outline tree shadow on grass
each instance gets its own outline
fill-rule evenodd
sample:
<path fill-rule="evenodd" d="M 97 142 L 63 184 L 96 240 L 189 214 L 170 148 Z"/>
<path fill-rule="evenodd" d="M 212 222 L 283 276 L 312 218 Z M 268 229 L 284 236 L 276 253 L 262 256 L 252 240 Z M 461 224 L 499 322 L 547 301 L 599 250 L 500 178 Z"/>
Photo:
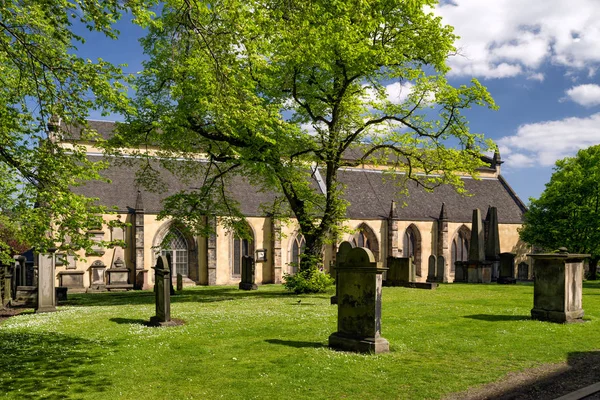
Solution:
<path fill-rule="evenodd" d="M 111 385 L 106 376 L 99 376 L 91 370 L 93 365 L 99 361 L 102 349 L 111 345 L 111 343 L 102 343 L 56 333 L 33 333 L 0 331 L 0 382 L 1 392 L 12 398 L 27 399 L 70 399 L 83 397 L 87 394 L 104 392 Z"/>
<path fill-rule="evenodd" d="M 552 399 L 557 398 L 597 383 L 600 379 L 600 352 L 595 350 L 590 352 L 575 352 L 569 353 L 566 362 L 562 364 L 547 364 L 533 369 L 511 374 L 501 381 L 470 389 L 469 391 L 450 395 L 445 399 L 465 399 L 472 400 L 479 399 L 502 400 L 516 399 L 523 400 Z M 597 393 L 585 399 L 599 398 Z"/>
<path fill-rule="evenodd" d="M 272 344 L 283 345 L 291 347 L 300 348 L 327 348 L 328 346 L 318 342 L 295 341 L 288 340 L 274 339 L 266 339 L 265 342 Z"/>
<path fill-rule="evenodd" d="M 234 287 L 221 287 L 217 288 L 211 287 L 204 290 L 184 290 L 176 294 L 171 296 L 171 303 L 180 303 L 187 302 L 206 303 L 235 300 L 237 299 L 266 298 L 287 298 L 297 296 L 297 295 L 283 291 L 264 291 L 258 290 L 248 291 L 240 290 Z M 75 294 L 69 295 L 69 299 L 60 305 L 77 306 L 101 306 L 124 305 L 147 304 L 154 304 L 155 300 L 155 295 L 153 291 L 132 291 L 128 292 L 114 292 Z"/>
<path fill-rule="evenodd" d="M 510 321 L 518 321 L 531 320 L 531 316 L 508 315 L 501 315 L 479 314 L 473 315 L 467 315 L 462 318 L 466 318 L 485 321 L 491 322 Z"/>

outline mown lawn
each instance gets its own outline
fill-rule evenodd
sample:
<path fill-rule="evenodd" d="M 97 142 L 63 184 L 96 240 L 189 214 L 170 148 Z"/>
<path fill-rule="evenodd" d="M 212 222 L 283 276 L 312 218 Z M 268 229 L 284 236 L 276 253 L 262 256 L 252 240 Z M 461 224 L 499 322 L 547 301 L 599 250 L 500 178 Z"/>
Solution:
<path fill-rule="evenodd" d="M 59 307 L 59 312 L 48 314 L 23 313 L 0 324 L 0 396 L 18 399 L 109 399 L 117 397 L 131 399 L 299 399 L 351 399 L 436 398 L 501 378 L 508 373 L 547 363 L 563 361 L 576 353 L 592 351 L 599 348 L 600 318 L 600 284 L 585 283 L 583 303 L 587 323 L 562 325 L 529 320 L 534 288 L 530 285 L 481 285 L 449 284 L 432 291 L 401 288 L 384 288 L 382 334 L 391 343 L 391 352 L 383 355 L 360 355 L 329 350 L 327 346 L 328 336 L 336 330 L 336 307 L 329 305 L 329 295 L 299 296 L 287 294 L 280 285 L 261 286 L 258 291 L 242 292 L 232 287 L 191 287 L 172 298 L 172 316 L 186 321 L 186 325 L 166 328 L 150 328 L 143 324 L 155 313 L 153 292 L 138 292 L 70 295 L 67 305 Z"/>

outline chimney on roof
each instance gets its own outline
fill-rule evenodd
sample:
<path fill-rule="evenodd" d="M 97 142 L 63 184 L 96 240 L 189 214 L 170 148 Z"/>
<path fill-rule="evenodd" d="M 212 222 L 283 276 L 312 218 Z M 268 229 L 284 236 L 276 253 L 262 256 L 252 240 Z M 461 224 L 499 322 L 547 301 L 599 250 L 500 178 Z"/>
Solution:
<path fill-rule="evenodd" d="M 140 190 L 138 190 L 137 195 L 135 207 L 136 212 L 143 212 L 144 210 L 144 206 L 143 201 L 142 194 Z"/>
<path fill-rule="evenodd" d="M 61 117 L 55 114 L 52 114 L 47 124 L 47 126 L 48 138 L 53 142 L 54 142 L 58 139 L 58 135 L 60 131 L 60 126 L 62 121 Z"/>
<path fill-rule="evenodd" d="M 498 174 L 500 174 L 500 166 L 503 162 L 501 159 L 501 157 L 498 149 L 496 149 L 492 158 L 492 168 L 495 168 Z"/>
<path fill-rule="evenodd" d="M 396 202 L 393 200 L 392 199 L 391 206 L 389 216 L 390 219 L 397 219 L 398 217 L 397 213 Z"/>
<path fill-rule="evenodd" d="M 445 202 L 443 202 L 441 207 L 440 214 L 438 219 L 441 221 L 445 220 L 446 222 L 448 219 L 446 209 Z"/>

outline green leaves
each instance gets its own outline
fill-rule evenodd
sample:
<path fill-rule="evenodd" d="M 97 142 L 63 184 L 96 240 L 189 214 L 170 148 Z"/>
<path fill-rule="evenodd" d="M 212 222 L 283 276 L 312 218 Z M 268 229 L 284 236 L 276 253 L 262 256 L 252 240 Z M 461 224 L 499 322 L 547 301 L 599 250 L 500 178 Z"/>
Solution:
<path fill-rule="evenodd" d="M 550 182 L 546 184 L 546 188 L 539 199 L 530 199 L 529 211 L 525 215 L 525 221 L 520 233 L 521 238 L 525 241 L 549 251 L 555 250 L 560 247 L 566 247 L 571 253 L 592 253 L 592 259 L 598 260 L 600 256 L 600 144 L 579 151 L 575 157 L 568 157 L 557 161 Z"/>
<path fill-rule="evenodd" d="M 10 215 L 11 229 L 39 251 L 44 251 L 50 247 L 62 246 L 90 248 L 91 242 L 85 233 L 90 228 L 101 224 L 100 214 L 107 211 L 95 205 L 93 199 L 86 199 L 71 192 L 71 188 L 86 180 L 99 178 L 98 171 L 102 166 L 87 160 L 84 147 L 74 146 L 67 150 L 58 143 L 70 129 L 83 127 L 90 110 L 95 109 L 105 112 L 123 112 L 130 110 L 121 68 L 101 60 L 84 60 L 76 55 L 76 46 L 84 40 L 72 31 L 73 23 L 82 23 L 90 30 L 101 32 L 112 39 L 119 35 L 112 25 L 126 12 L 130 12 L 141 21 L 147 21 L 151 13 L 145 7 L 153 5 L 152 1 L 131 0 L 124 2 L 117 0 L 8 0 L 0 3 L 0 144 L 0 167 L 3 173 L 0 179 L 2 212 Z M 6 261 L 11 255 L 9 250 L 0 251 L 0 257 Z"/>
<path fill-rule="evenodd" d="M 207 215 L 223 211 L 219 200 L 204 201 L 227 170 L 245 176 L 264 190 L 276 192 L 278 199 L 285 198 L 304 235 L 309 253 L 318 255 L 323 244 L 338 228 L 345 215 L 346 204 L 342 199 L 343 189 L 336 176 L 340 168 L 374 162 L 408 173 L 408 177 L 430 188 L 445 182 L 461 188 L 460 174 L 474 174 L 481 163 L 480 154 L 494 145 L 480 135 L 471 133 L 461 110 L 476 106 L 495 108 L 492 97 L 479 82 L 457 88 L 448 84 L 446 58 L 455 51 L 453 30 L 430 12 L 435 2 L 430 0 L 316 1 L 195 1 L 171 0 L 164 3 L 161 15 L 153 21 L 143 45 L 150 58 L 137 82 L 137 114 L 131 118 L 121 137 L 136 147 L 145 142 L 161 147 L 161 156 L 194 158 L 199 153 L 206 155 L 212 168 L 203 180 L 209 187 L 193 193 L 180 194 L 167 203 L 165 214 L 198 222 L 197 231 L 204 230 L 202 218 L 187 218 L 191 205 L 201 200 Z M 325 192 L 316 189 L 308 175 L 310 166 L 318 166 L 324 178 Z M 358 149 L 364 153 L 355 160 L 347 160 L 345 153 Z"/>

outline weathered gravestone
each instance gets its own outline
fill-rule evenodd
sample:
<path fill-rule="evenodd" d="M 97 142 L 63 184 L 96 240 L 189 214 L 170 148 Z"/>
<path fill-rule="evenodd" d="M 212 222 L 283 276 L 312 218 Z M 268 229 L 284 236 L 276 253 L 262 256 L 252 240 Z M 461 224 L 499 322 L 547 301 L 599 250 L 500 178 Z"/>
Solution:
<path fill-rule="evenodd" d="M 566 249 L 561 248 L 559 253 L 539 254 L 529 254 L 534 260 L 534 306 L 531 312 L 532 319 L 562 323 L 569 322 L 580 322 L 585 314 L 582 305 L 583 261 L 591 255 L 587 254 L 569 254 Z"/>
<path fill-rule="evenodd" d="M 436 266 L 437 260 L 435 256 L 434 255 L 430 255 L 428 259 L 428 271 L 427 282 L 435 282 L 436 280 Z"/>
<path fill-rule="evenodd" d="M 56 298 L 55 273 L 55 253 L 56 249 L 50 249 L 50 252 L 45 254 L 38 254 L 36 257 L 37 261 L 38 273 L 37 302 L 36 313 L 48 312 L 52 312 L 56 311 L 56 306 L 57 302 Z"/>
<path fill-rule="evenodd" d="M 385 286 L 400 286 L 402 283 L 415 282 L 416 274 L 412 258 L 388 257 L 387 260 L 387 266 L 388 270 L 386 276 Z"/>
<path fill-rule="evenodd" d="M 491 263 L 491 279 L 496 281 L 499 276 L 500 264 L 500 240 L 498 219 L 497 208 L 490 206 L 486 215 L 485 254 L 485 260 Z"/>
<path fill-rule="evenodd" d="M 518 264 L 518 279 L 521 280 L 529 280 L 529 265 L 525 262 L 524 261 Z"/>
<path fill-rule="evenodd" d="M 514 277 L 514 267 L 515 253 L 506 252 L 499 255 L 500 259 L 500 265 L 499 276 L 497 280 L 498 284 L 512 284 L 516 283 L 516 279 Z"/>
<path fill-rule="evenodd" d="M 179 292 L 183 290 L 183 275 L 179 273 L 177 275 L 177 286 L 176 290 Z"/>
<path fill-rule="evenodd" d="M 445 280 L 445 258 L 443 255 L 439 255 L 438 257 L 437 255 L 436 265 L 437 263 L 436 280 L 438 282 L 444 282 Z"/>
<path fill-rule="evenodd" d="M 170 309 L 170 289 L 172 284 L 168 258 L 162 255 L 158 257 L 156 266 L 153 268 L 155 272 L 155 309 L 156 315 L 150 318 L 150 325 L 157 326 L 165 326 L 176 325 L 176 323 L 171 320 Z"/>
<path fill-rule="evenodd" d="M 381 353 L 389 351 L 389 342 L 381 336 L 381 317 L 382 275 L 386 268 L 378 268 L 372 252 L 368 249 L 359 247 L 350 250 L 344 262 L 338 265 L 337 271 L 338 289 L 338 316 L 337 331 L 329 336 L 329 347 L 336 349 L 364 353 Z"/>
<path fill-rule="evenodd" d="M 468 262 L 464 261 L 456 261 L 455 264 L 455 275 L 454 282 L 459 283 L 464 283 L 468 282 L 467 276 L 468 270 Z"/>
<path fill-rule="evenodd" d="M 437 288 L 437 283 L 433 282 L 416 282 L 416 273 L 412 258 L 388 257 L 387 260 L 387 264 L 388 270 L 386 274 L 386 278 L 383 284 L 384 286 L 416 288 L 417 289 L 433 289 Z"/>
<path fill-rule="evenodd" d="M 12 284 L 12 272 L 7 265 L 0 264 L 0 310 L 10 306 L 12 298 L 12 292 L 11 288 Z"/>
<path fill-rule="evenodd" d="M 335 287 L 336 291 L 333 297 L 331 297 L 330 301 L 332 305 L 338 304 L 338 281 L 339 283 L 338 274 L 338 270 L 345 262 L 349 253 L 354 247 L 351 242 L 345 241 L 339 245 L 336 255 L 334 274 L 335 280 Z"/>
<path fill-rule="evenodd" d="M 256 290 L 259 288 L 255 282 L 255 263 L 253 257 L 249 256 L 242 256 L 241 275 L 241 281 L 239 284 L 239 290 Z"/>
<path fill-rule="evenodd" d="M 485 260 L 484 233 L 481 216 L 481 213 L 479 209 L 473 209 L 471 239 L 469 243 L 469 253 L 467 269 L 467 279 L 468 283 L 491 283 L 492 273 L 492 262 Z"/>

